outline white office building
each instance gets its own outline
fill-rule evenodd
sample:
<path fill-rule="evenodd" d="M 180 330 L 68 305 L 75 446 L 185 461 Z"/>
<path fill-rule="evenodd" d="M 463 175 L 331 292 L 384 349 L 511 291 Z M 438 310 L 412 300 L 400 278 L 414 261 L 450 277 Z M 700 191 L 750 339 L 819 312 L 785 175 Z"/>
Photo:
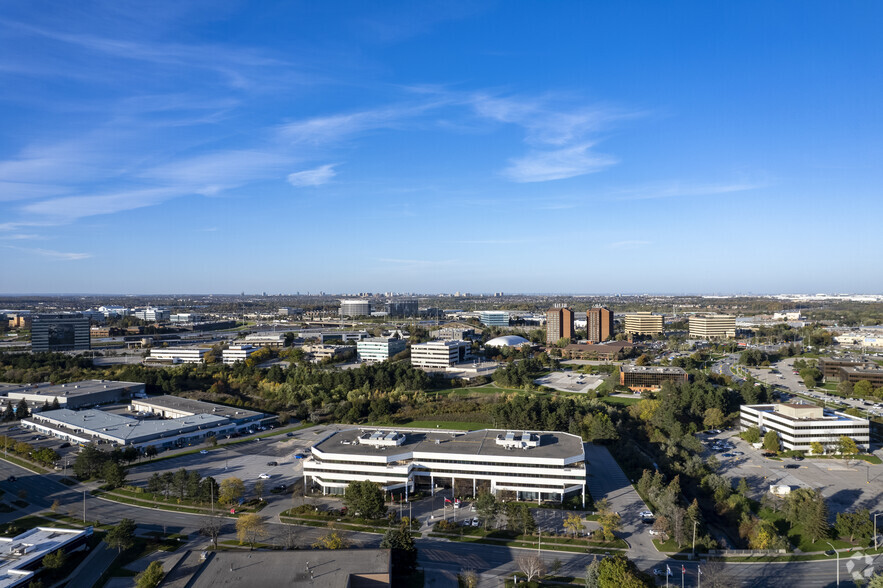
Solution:
<path fill-rule="evenodd" d="M 142 320 L 149 322 L 157 322 L 168 321 L 170 318 L 170 312 L 165 309 L 146 307 L 148 308 L 134 311 L 132 315 Z"/>
<path fill-rule="evenodd" d="M 230 365 L 237 362 L 244 361 L 260 348 L 250 345 L 232 345 L 222 351 L 222 363 Z"/>
<path fill-rule="evenodd" d="M 323 494 L 342 494 L 350 482 L 368 480 L 378 483 L 384 491 L 407 495 L 418 490 L 429 490 L 433 495 L 438 487 L 450 487 L 460 496 L 488 491 L 500 498 L 514 500 L 563 500 L 568 496 L 579 495 L 585 502 L 586 468 L 584 447 L 580 436 L 560 432 L 489 430 L 471 431 L 403 431 L 364 429 L 351 429 L 331 433 L 312 446 L 310 458 L 305 461 L 303 470 L 307 487 L 320 488 Z"/>
<path fill-rule="evenodd" d="M 471 342 L 459 340 L 446 340 L 444 341 L 432 341 L 411 346 L 411 364 L 415 367 L 427 370 L 442 370 L 462 362 L 470 358 Z"/>
<path fill-rule="evenodd" d="M 246 344 L 262 347 L 282 348 L 285 344 L 285 333 L 267 332 L 261 332 L 252 334 L 246 335 L 245 340 Z"/>
<path fill-rule="evenodd" d="M 703 316 L 689 316 L 689 337 L 700 339 L 715 339 L 734 338 L 736 334 L 735 318 L 733 315 L 715 314 Z"/>
<path fill-rule="evenodd" d="M 339 316 L 342 317 L 346 317 L 371 316 L 371 301 L 363 300 L 344 299 L 340 301 Z"/>
<path fill-rule="evenodd" d="M 752 427 L 758 427 L 762 435 L 771 430 L 777 432 L 784 450 L 793 450 L 810 451 L 810 445 L 814 442 L 820 443 L 829 451 L 834 451 L 841 436 L 845 436 L 854 440 L 859 449 L 867 451 L 869 447 L 869 420 L 840 412 L 832 411 L 813 404 L 789 404 L 746 405 L 740 406 L 740 426 L 742 431 Z"/>
<path fill-rule="evenodd" d="M 199 363 L 203 362 L 203 357 L 208 350 L 207 348 L 185 347 L 173 347 L 169 348 L 157 348 L 151 349 L 151 353 L 147 360 L 148 362 L 161 363 L 170 363 L 174 364 L 183 363 Z"/>
<path fill-rule="evenodd" d="M 357 343 L 357 353 L 359 362 L 372 363 L 385 361 L 406 349 L 406 343 L 403 339 L 388 337 L 375 337 L 362 340 Z"/>

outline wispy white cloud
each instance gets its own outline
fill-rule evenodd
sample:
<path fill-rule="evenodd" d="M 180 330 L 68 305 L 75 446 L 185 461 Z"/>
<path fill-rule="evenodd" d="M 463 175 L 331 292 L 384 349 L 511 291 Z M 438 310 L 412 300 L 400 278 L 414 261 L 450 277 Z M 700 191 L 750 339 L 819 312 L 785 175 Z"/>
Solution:
<path fill-rule="evenodd" d="M 162 165 L 145 170 L 138 175 L 143 178 L 178 187 L 179 191 L 212 196 L 225 190 L 237 187 L 252 181 L 274 177 L 281 177 L 284 169 L 297 161 L 293 156 L 269 149 L 256 149 L 254 150 L 236 150 L 212 152 Z"/>
<path fill-rule="evenodd" d="M 650 245 L 653 243 L 649 241 L 639 240 L 624 240 L 610 243 L 605 246 L 609 249 L 634 249 Z"/>
<path fill-rule="evenodd" d="M 528 155 L 510 160 L 510 166 L 503 170 L 503 175 L 510 180 L 521 183 L 546 181 L 564 179 L 600 171 L 617 163 L 617 159 L 610 156 L 595 153 L 591 151 L 592 144 L 588 143 L 551 151 L 531 151 Z"/>
<path fill-rule="evenodd" d="M 565 105 L 555 105 L 550 98 L 538 99 L 521 99 L 483 95 L 476 95 L 471 102 L 478 115 L 496 121 L 521 126 L 525 131 L 525 142 L 533 148 L 526 155 L 511 159 L 509 167 L 503 170 L 503 176 L 515 182 L 533 182 L 557 180 L 598 172 L 617 163 L 618 158 L 593 152 L 592 148 L 598 141 L 598 135 L 617 121 L 641 115 L 639 113 L 599 106 L 569 108 Z"/>
<path fill-rule="evenodd" d="M 669 198 L 676 197 L 713 196 L 747 191 L 769 187 L 769 182 L 742 181 L 711 183 L 706 183 L 686 181 L 668 181 L 621 189 L 611 194 L 612 198 L 618 200 L 635 200 Z"/>
<path fill-rule="evenodd" d="M 92 254 L 86 253 L 62 252 L 58 251 L 38 248 L 26 248 L 11 246 L 7 246 L 5 247 L 27 253 L 60 260 L 70 261 L 91 258 Z"/>
<path fill-rule="evenodd" d="M 288 183 L 295 187 L 318 186 L 326 183 L 336 176 L 335 166 L 339 164 L 326 164 L 314 169 L 306 170 L 292 173 L 287 176 Z"/>
<path fill-rule="evenodd" d="M 38 235 L 34 234 L 10 234 L 6 235 L 0 235 L 0 239 L 7 240 L 32 240 L 42 238 Z"/>
<path fill-rule="evenodd" d="M 80 218 L 96 215 L 113 213 L 155 205 L 180 195 L 181 191 L 176 188 L 152 188 L 139 190 L 123 191 L 103 194 L 70 196 L 34 202 L 23 207 L 24 212 L 41 216 L 59 222 L 68 222 Z"/>

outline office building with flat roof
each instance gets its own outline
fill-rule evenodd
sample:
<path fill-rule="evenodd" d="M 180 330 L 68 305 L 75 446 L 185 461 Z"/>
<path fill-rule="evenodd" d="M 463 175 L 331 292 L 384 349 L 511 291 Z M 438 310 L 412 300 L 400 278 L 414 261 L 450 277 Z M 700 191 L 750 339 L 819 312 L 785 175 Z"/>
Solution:
<path fill-rule="evenodd" d="M 390 337 L 375 337 L 361 340 L 357 344 L 357 357 L 360 362 L 369 363 L 375 363 L 389 360 L 392 357 L 406 349 L 406 342 L 402 339 Z"/>
<path fill-rule="evenodd" d="M 835 451 L 841 435 L 854 440 L 859 449 L 867 451 L 869 447 L 870 424 L 868 420 L 841 412 L 834 411 L 812 404 L 767 404 L 765 405 L 741 405 L 740 410 L 740 427 L 743 432 L 751 427 L 759 428 L 762 436 L 768 431 L 776 431 L 782 446 L 785 450 L 811 451 L 811 443 L 817 442 L 823 445 L 827 451 Z"/>
<path fill-rule="evenodd" d="M 245 336 L 244 343 L 255 346 L 262 347 L 283 348 L 285 344 L 285 333 L 267 332 L 261 332 L 259 333 L 250 334 Z"/>
<path fill-rule="evenodd" d="M 854 384 L 863 380 L 867 381 L 875 388 L 883 387 L 883 369 L 876 367 L 872 368 L 850 367 L 842 367 L 839 371 L 839 381 L 844 381 Z"/>
<path fill-rule="evenodd" d="M 620 359 L 624 356 L 629 356 L 635 348 L 635 344 L 625 341 L 612 341 L 612 342 L 597 344 L 570 344 L 561 350 L 562 357 L 572 359 L 602 360 L 609 361 Z"/>
<path fill-rule="evenodd" d="M 818 369 L 822 372 L 823 378 L 827 381 L 839 381 L 841 368 L 856 368 L 863 369 L 870 368 L 877 365 L 869 362 L 826 358 L 818 358 Z"/>
<path fill-rule="evenodd" d="M 677 367 L 620 365 L 620 385 L 628 387 L 631 391 L 647 391 L 660 389 L 664 382 L 671 382 L 675 384 L 689 382 L 689 376 L 684 369 Z"/>
<path fill-rule="evenodd" d="M 626 314 L 625 319 L 624 332 L 628 335 L 657 335 L 663 333 L 664 327 L 664 316 L 660 314 L 654 314 L 648 311 L 646 312 L 642 311 L 640 312 Z"/>
<path fill-rule="evenodd" d="M 471 357 L 471 343 L 467 341 L 460 341 L 446 340 L 444 341 L 432 341 L 411 346 L 411 362 L 412 366 L 426 370 L 444 370 L 449 367 L 465 361 Z"/>
<path fill-rule="evenodd" d="M 385 303 L 385 311 L 389 317 L 413 317 L 418 316 L 419 312 L 418 301 L 415 299 L 393 299 L 395 300 L 390 300 Z"/>
<path fill-rule="evenodd" d="M 353 300 L 344 299 L 340 300 L 339 317 L 346 317 L 371 316 L 371 305 L 370 301 L 364 300 Z"/>
<path fill-rule="evenodd" d="M 260 348 L 250 345 L 232 345 L 222 351 L 222 361 L 224 364 L 231 365 L 235 363 L 244 361 Z"/>
<path fill-rule="evenodd" d="M 148 307 L 144 309 L 135 310 L 131 315 L 135 317 L 148 322 L 160 322 L 169 321 L 171 312 L 166 309 Z"/>
<path fill-rule="evenodd" d="M 145 360 L 148 362 L 177 364 L 180 363 L 201 363 L 205 360 L 203 356 L 208 352 L 208 348 L 186 347 L 171 347 L 167 348 L 155 348 L 151 349 L 150 356 Z"/>
<path fill-rule="evenodd" d="M 587 312 L 587 341 L 594 343 L 599 343 L 611 339 L 614 334 L 614 316 L 612 311 L 605 307 L 591 307 Z"/>
<path fill-rule="evenodd" d="M 352 346 L 338 345 L 329 345 L 318 344 L 314 345 L 302 345 L 303 352 L 310 357 L 312 361 L 316 363 L 328 359 L 333 359 L 346 354 L 354 349 Z"/>
<path fill-rule="evenodd" d="M 430 334 L 434 339 L 447 340 L 464 340 L 471 339 L 475 334 L 475 330 L 471 328 L 451 327 L 444 327 L 430 332 Z"/>
<path fill-rule="evenodd" d="M 468 432 L 373 429 L 350 429 L 329 434 L 312 446 L 310 458 L 305 461 L 303 469 L 306 484 L 322 489 L 323 494 L 343 494 L 349 482 L 368 480 L 378 483 L 385 492 L 401 492 L 407 496 L 417 490 L 429 490 L 433 495 L 438 485 L 454 488 L 454 496 L 470 493 L 473 497 L 482 491 L 513 500 L 546 500 L 563 501 L 567 495 L 579 495 L 585 500 L 586 476 L 585 450 L 580 436 L 561 432 L 488 429 Z"/>
<path fill-rule="evenodd" d="M 556 307 L 546 311 L 546 341 L 547 345 L 556 345 L 560 339 L 567 338 L 573 341 L 574 337 L 574 314 L 571 309 L 564 307 Z"/>
<path fill-rule="evenodd" d="M 510 324 L 510 313 L 507 311 L 481 311 L 479 314 L 480 323 L 486 326 L 491 326 L 508 327 Z"/>
<path fill-rule="evenodd" d="M 715 339 L 734 338 L 736 333 L 735 320 L 734 315 L 714 314 L 702 316 L 696 315 L 689 317 L 689 338 L 706 339 Z"/>
<path fill-rule="evenodd" d="M 39 314 L 32 315 L 31 330 L 31 351 L 37 352 L 87 350 L 91 348 L 90 322 L 88 317 L 78 314 Z"/>

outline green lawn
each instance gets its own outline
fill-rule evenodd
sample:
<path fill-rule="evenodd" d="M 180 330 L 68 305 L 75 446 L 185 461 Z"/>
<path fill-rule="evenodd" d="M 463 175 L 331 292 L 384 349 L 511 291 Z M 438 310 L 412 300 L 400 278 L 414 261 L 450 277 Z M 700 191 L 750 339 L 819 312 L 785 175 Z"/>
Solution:
<path fill-rule="evenodd" d="M 850 543 L 837 539 L 832 539 L 824 538 L 813 542 L 800 525 L 794 525 L 792 528 L 782 513 L 766 509 L 761 509 L 759 513 L 760 517 L 773 523 L 780 534 L 786 536 L 793 546 L 804 552 L 811 552 L 828 550 L 830 547 L 826 541 L 828 541 L 838 549 L 853 547 Z"/>

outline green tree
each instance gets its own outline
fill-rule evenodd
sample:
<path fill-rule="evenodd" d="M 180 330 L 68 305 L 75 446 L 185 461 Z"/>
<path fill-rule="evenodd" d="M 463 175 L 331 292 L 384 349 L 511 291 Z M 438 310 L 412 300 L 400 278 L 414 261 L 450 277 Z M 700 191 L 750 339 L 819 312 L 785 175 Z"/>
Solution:
<path fill-rule="evenodd" d="M 867 588 L 883 588 L 883 572 L 873 575 L 869 580 Z"/>
<path fill-rule="evenodd" d="M 802 515 L 804 528 L 810 538 L 814 542 L 829 536 L 830 529 L 828 518 L 828 508 L 825 500 L 821 493 L 815 492 L 815 498 L 808 506 L 807 511 Z"/>
<path fill-rule="evenodd" d="M 600 588 L 600 566 L 601 560 L 595 559 L 586 567 L 585 576 L 585 588 Z"/>
<path fill-rule="evenodd" d="M 615 533 L 621 529 L 621 519 L 620 515 L 611 509 L 606 499 L 603 499 L 596 505 L 599 513 L 597 521 L 601 527 L 601 533 L 604 541 L 612 541 L 616 538 Z"/>
<path fill-rule="evenodd" d="M 493 494 L 486 492 L 481 492 L 475 500 L 475 505 L 478 516 L 482 524 L 487 531 L 496 521 L 500 510 L 500 506 Z"/>
<path fill-rule="evenodd" d="M 136 526 L 133 520 L 124 518 L 115 526 L 111 528 L 106 535 L 105 540 L 110 547 L 118 549 L 118 554 L 124 550 L 128 549 L 134 545 L 135 531 Z"/>
<path fill-rule="evenodd" d="M 102 467 L 101 476 L 110 488 L 117 488 L 124 485 L 126 480 L 126 471 L 120 464 L 112 461 L 106 461 Z"/>
<path fill-rule="evenodd" d="M 367 481 L 356 481 L 352 482 L 347 486 L 344 497 L 344 502 L 352 513 L 358 513 L 363 517 L 370 519 L 378 519 L 383 517 L 387 511 L 387 507 L 384 502 L 383 494 L 380 488 L 375 482 Z"/>
<path fill-rule="evenodd" d="M 232 477 L 221 481 L 219 488 L 218 501 L 224 504 L 232 504 L 244 496 L 245 492 L 245 487 L 243 482 L 240 478 Z"/>
<path fill-rule="evenodd" d="M 862 542 L 867 542 L 871 537 L 873 533 L 873 524 L 868 509 L 862 509 L 855 512 L 843 513 L 837 513 L 836 518 L 835 529 L 839 537 L 847 538 L 851 543 L 858 539 Z"/>
<path fill-rule="evenodd" d="M 164 577 L 164 573 L 162 563 L 158 561 L 152 561 L 144 572 L 136 576 L 136 588 L 157 588 Z"/>
<path fill-rule="evenodd" d="M 778 452 L 780 447 L 779 437 L 776 431 L 772 430 L 768 430 L 764 437 L 763 443 L 763 447 L 766 451 L 773 452 Z"/>
<path fill-rule="evenodd" d="M 324 535 L 319 538 L 312 546 L 318 549 L 330 549 L 328 550 L 344 549 L 348 546 L 348 542 L 337 530 L 331 529 Z"/>
<path fill-rule="evenodd" d="M 847 436 L 841 436 L 838 441 L 838 451 L 842 456 L 853 455 L 857 454 L 859 451 L 856 442 L 851 438 Z"/>
<path fill-rule="evenodd" d="M 145 457 L 150 458 L 156 457 L 158 455 L 158 451 L 156 447 L 157 446 L 150 445 L 152 446 L 148 446 L 144 449 L 144 453 Z"/>
<path fill-rule="evenodd" d="M 43 566 L 50 570 L 56 570 L 63 567 L 67 560 L 67 555 L 63 549 L 58 549 L 60 550 L 47 554 L 43 559 Z"/>
<path fill-rule="evenodd" d="M 161 493 L 163 489 L 163 485 L 161 477 L 158 473 L 154 472 L 148 480 L 147 483 L 147 491 L 152 494 L 157 494 Z"/>
<path fill-rule="evenodd" d="M 722 427 L 725 421 L 725 417 L 722 410 L 716 407 L 712 407 L 705 410 L 703 423 L 706 428 L 715 429 Z"/>
<path fill-rule="evenodd" d="M 11 401 L 8 401 L 5 407 L 3 415 L 3 421 L 11 421 L 15 419 L 15 411 Z"/>
<path fill-rule="evenodd" d="M 54 397 L 52 402 L 51 405 L 51 409 L 54 410 L 59 410 L 60 408 L 60 404 L 57 397 Z"/>
<path fill-rule="evenodd" d="M 102 452 L 92 445 L 88 445 L 80 451 L 77 455 L 73 465 L 73 470 L 77 477 L 84 480 L 100 476 L 104 462 L 108 459 L 106 454 Z"/>
<path fill-rule="evenodd" d="M 416 567 L 417 561 L 417 548 L 410 531 L 409 524 L 403 522 L 399 527 L 390 529 L 386 533 L 383 538 L 380 545 L 381 549 L 391 549 L 393 573 L 399 577 L 412 573 Z"/>
<path fill-rule="evenodd" d="M 871 383 L 867 380 L 861 380 L 854 384 L 854 395 L 863 398 L 869 397 L 873 395 L 873 387 Z"/>
<path fill-rule="evenodd" d="M 31 415 L 30 413 L 27 402 L 23 397 L 16 406 L 15 413 L 15 419 L 20 420 L 26 418 Z"/>
<path fill-rule="evenodd" d="M 759 443 L 761 440 L 760 428 L 756 427 L 750 427 L 741 433 L 741 436 L 746 442 L 754 444 L 755 443 Z"/>
<path fill-rule="evenodd" d="M 853 384 L 845 380 L 841 380 L 837 385 L 837 393 L 842 396 L 847 398 L 852 396 L 854 392 Z"/>
<path fill-rule="evenodd" d="M 645 588 L 652 585 L 649 581 L 642 573 L 638 571 L 634 563 L 622 554 L 618 554 L 611 557 L 607 557 L 600 561 L 598 578 L 600 588 Z"/>
<path fill-rule="evenodd" d="M 824 455 L 824 448 L 822 444 L 816 441 L 817 442 L 811 442 L 810 446 L 812 455 Z"/>
<path fill-rule="evenodd" d="M 605 412 L 589 412 L 583 417 L 582 432 L 583 439 L 588 442 L 609 441 L 613 441 L 619 438 L 617 431 L 610 418 Z"/>
<path fill-rule="evenodd" d="M 254 486 L 254 491 L 255 495 L 259 500 L 263 501 L 263 496 L 265 489 L 265 483 L 263 479 L 259 479 Z"/>

